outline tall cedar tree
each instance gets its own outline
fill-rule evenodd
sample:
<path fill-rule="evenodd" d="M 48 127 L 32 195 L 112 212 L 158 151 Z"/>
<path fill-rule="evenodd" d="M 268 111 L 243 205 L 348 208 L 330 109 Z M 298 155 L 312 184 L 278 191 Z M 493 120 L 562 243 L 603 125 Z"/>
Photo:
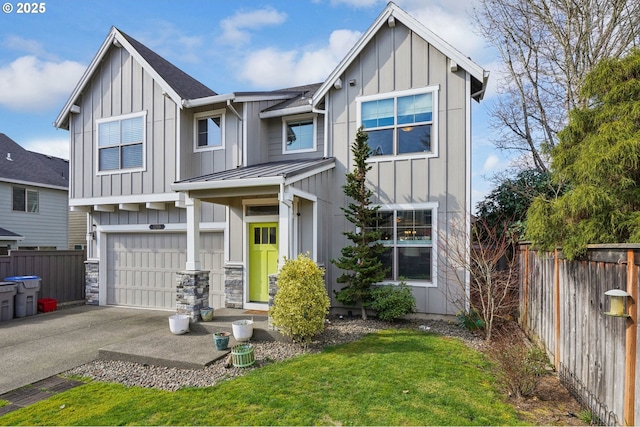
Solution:
<path fill-rule="evenodd" d="M 528 211 L 527 222 L 527 236 L 543 249 L 550 250 L 560 245 L 569 260 L 583 255 L 589 243 L 640 243 L 640 50 L 636 49 L 625 58 L 604 60 L 587 75 L 580 96 L 591 101 L 590 105 L 572 110 L 568 126 L 559 134 L 560 142 L 552 152 L 552 177 L 557 182 L 564 181 L 568 183 L 568 191 L 559 197 L 551 199 L 543 197 L 536 198 Z"/>
<path fill-rule="evenodd" d="M 346 175 L 346 183 L 343 187 L 344 194 L 353 200 L 345 207 L 341 207 L 347 220 L 355 226 L 355 232 L 349 231 L 342 233 L 354 244 L 341 249 L 342 256 L 337 260 L 332 260 L 335 266 L 347 271 L 337 278 L 337 282 L 347 285 L 336 293 L 337 300 L 347 305 L 355 305 L 360 304 L 362 319 L 367 319 L 366 308 L 372 302 L 371 286 L 385 279 L 386 270 L 378 257 L 387 250 L 379 241 L 382 233 L 375 228 L 379 206 L 371 206 L 372 191 L 366 187 L 366 174 L 371 168 L 366 162 L 370 154 L 370 148 L 367 142 L 368 136 L 361 127 L 356 133 L 356 137 L 351 149 L 354 159 L 354 170 Z"/>

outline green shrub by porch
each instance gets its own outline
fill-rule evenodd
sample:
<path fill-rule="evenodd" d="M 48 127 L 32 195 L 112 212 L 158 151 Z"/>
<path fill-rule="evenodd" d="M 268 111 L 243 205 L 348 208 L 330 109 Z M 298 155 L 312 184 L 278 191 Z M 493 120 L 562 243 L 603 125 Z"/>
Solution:
<path fill-rule="evenodd" d="M 278 290 L 274 299 L 274 304 L 270 309 L 273 325 L 279 329 L 284 335 L 292 337 L 295 341 L 306 342 L 312 337 L 323 330 L 325 325 L 325 318 L 329 310 L 330 302 L 324 283 L 324 269 L 318 267 L 316 263 L 306 256 L 301 254 L 294 260 L 286 259 L 284 264 L 278 275 Z"/>

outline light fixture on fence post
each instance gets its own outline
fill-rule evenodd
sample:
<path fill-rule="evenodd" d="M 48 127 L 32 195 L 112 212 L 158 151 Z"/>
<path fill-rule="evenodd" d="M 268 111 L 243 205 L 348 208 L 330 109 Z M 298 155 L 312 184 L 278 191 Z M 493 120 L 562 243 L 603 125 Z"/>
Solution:
<path fill-rule="evenodd" d="M 618 289 L 614 289 L 605 292 L 605 294 L 608 298 L 609 302 L 609 311 L 604 313 L 605 315 L 617 317 L 631 317 L 627 313 L 627 300 L 631 295 L 625 291 Z"/>

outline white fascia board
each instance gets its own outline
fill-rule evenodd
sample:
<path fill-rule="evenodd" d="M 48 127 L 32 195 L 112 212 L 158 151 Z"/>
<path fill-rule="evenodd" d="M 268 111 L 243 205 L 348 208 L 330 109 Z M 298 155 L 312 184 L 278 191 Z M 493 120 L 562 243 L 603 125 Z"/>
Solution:
<path fill-rule="evenodd" d="M 262 112 L 258 115 L 261 119 L 274 118 L 314 112 L 312 107 L 310 103 L 309 105 L 305 105 L 296 107 L 287 108 Z"/>
<path fill-rule="evenodd" d="M 216 181 L 193 182 L 177 183 L 171 184 L 171 189 L 175 191 L 188 191 L 203 190 L 224 189 L 259 187 L 279 185 L 284 183 L 285 179 L 281 176 L 275 177 L 264 177 L 258 178 L 236 179 Z"/>
<path fill-rule="evenodd" d="M 4 178 L 0 178 L 0 182 L 4 182 L 14 184 L 23 185 L 29 187 L 39 188 L 43 188 L 63 191 L 68 192 L 70 188 L 60 186 L 50 185 L 34 182 L 19 180 L 10 179 Z"/>
<path fill-rule="evenodd" d="M 202 106 L 211 105 L 228 101 L 228 100 L 233 101 L 236 97 L 234 93 L 228 94 L 223 94 L 194 99 L 182 100 L 181 105 L 186 108 L 193 108 Z"/>
<path fill-rule="evenodd" d="M 176 202 L 184 199 L 184 195 L 179 193 L 175 193 L 170 193 L 153 194 L 143 195 L 115 196 L 86 198 L 73 198 L 69 199 L 69 207 L 80 206 L 105 205 L 114 204 L 112 205 L 157 202 Z"/>

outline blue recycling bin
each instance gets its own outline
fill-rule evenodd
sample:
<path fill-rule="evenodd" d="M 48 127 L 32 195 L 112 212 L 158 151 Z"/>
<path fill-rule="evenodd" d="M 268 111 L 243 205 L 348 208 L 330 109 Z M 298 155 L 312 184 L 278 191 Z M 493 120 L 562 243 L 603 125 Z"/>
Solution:
<path fill-rule="evenodd" d="M 34 315 L 37 313 L 37 297 L 40 287 L 41 278 L 38 276 L 12 276 L 4 279 L 5 282 L 12 282 L 16 284 L 15 307 L 15 317 L 22 317 Z"/>
<path fill-rule="evenodd" d="M 16 293 L 16 284 L 12 282 L 0 282 L 0 321 L 5 321 L 13 319 L 14 315 L 14 301 Z"/>

